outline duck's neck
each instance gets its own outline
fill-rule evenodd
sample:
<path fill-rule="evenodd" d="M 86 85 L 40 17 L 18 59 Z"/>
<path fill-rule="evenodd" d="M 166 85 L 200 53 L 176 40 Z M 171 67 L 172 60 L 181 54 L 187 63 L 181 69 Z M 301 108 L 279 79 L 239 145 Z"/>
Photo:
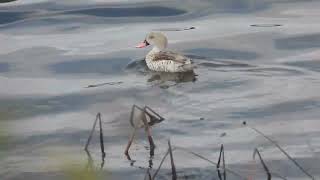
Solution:
<path fill-rule="evenodd" d="M 164 49 L 161 49 L 156 46 L 152 47 L 154 48 L 148 53 L 155 54 L 153 53 L 157 53 L 163 50 Z"/>

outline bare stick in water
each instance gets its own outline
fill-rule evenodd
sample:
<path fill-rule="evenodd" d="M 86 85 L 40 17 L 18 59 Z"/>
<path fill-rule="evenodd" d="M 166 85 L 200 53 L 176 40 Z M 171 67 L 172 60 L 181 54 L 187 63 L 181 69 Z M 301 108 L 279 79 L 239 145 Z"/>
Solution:
<path fill-rule="evenodd" d="M 142 120 L 145 128 L 145 131 L 147 135 L 150 146 L 150 156 L 153 156 L 154 154 L 155 145 L 153 140 L 150 127 L 147 121 L 147 114 L 145 113 L 146 111 L 145 107 L 144 110 L 144 116 L 142 116 Z"/>
<path fill-rule="evenodd" d="M 128 158 L 129 154 L 129 150 L 131 146 L 137 130 L 140 128 L 144 128 L 146 135 L 147 135 L 150 146 L 150 157 L 154 156 L 155 143 L 154 142 L 153 137 L 152 139 L 151 126 L 152 126 L 163 121 L 165 119 L 149 107 L 148 106 L 144 106 L 144 108 L 142 108 L 136 105 L 133 105 L 131 109 L 130 118 L 129 120 L 131 125 L 134 129 L 133 132 L 130 137 L 127 145 L 125 150 L 125 154 Z M 134 113 L 138 110 L 139 112 L 138 116 L 135 116 L 138 114 Z"/>
<path fill-rule="evenodd" d="M 151 118 L 151 122 L 152 120 L 154 120 L 157 122 L 154 122 L 154 124 L 157 123 L 159 123 L 165 119 L 166 118 L 164 118 L 160 115 L 154 111 L 154 110 L 147 106 L 144 107 L 145 113 L 146 113 L 151 117 L 152 117 L 154 116 L 150 113 L 152 113 L 156 116 L 155 118 Z M 152 123 L 152 124 L 149 125 L 152 126 L 153 124 L 152 122 L 149 123 Z"/>
<path fill-rule="evenodd" d="M 105 155 L 104 145 L 104 141 L 103 132 L 102 123 L 101 114 L 100 112 L 96 115 L 96 119 L 95 120 L 89 136 L 87 142 L 85 146 L 85 151 L 90 155 L 89 151 L 88 148 L 92 139 L 93 134 L 96 127 L 98 120 L 99 122 L 99 133 L 100 145 L 102 156 L 101 155 L 102 161 L 101 166 L 100 168 L 102 169 L 104 165 L 106 153 Z M 88 156 L 90 157 L 92 156 Z"/>
<path fill-rule="evenodd" d="M 221 172 L 220 171 L 220 166 L 221 160 L 222 158 L 223 168 L 223 180 L 226 180 L 226 174 L 225 163 L 224 148 L 223 144 L 221 144 L 220 153 L 217 165 L 216 167 L 217 167 L 218 176 L 220 180 L 222 180 Z"/>
<path fill-rule="evenodd" d="M 286 180 L 286 178 L 281 176 L 282 175 L 280 175 L 276 173 L 271 172 L 268 168 L 263 159 L 260 152 L 259 152 L 257 148 L 255 148 L 253 156 L 253 159 L 255 159 L 255 155 L 258 154 L 260 161 L 263 166 L 263 167 L 267 174 L 268 178 L 268 180 L 271 180 L 272 178 L 272 176 L 274 176 L 284 180 Z"/>
<path fill-rule="evenodd" d="M 127 157 L 131 157 L 129 155 L 129 150 L 131 146 L 136 133 L 136 129 L 135 127 L 130 137 L 127 145 L 125 150 L 125 154 Z"/>
<path fill-rule="evenodd" d="M 148 168 L 145 175 L 144 180 L 151 180 L 151 178 L 150 169 Z"/>
<path fill-rule="evenodd" d="M 104 143 L 103 131 L 102 124 L 101 113 L 98 113 L 99 120 L 100 134 L 100 146 L 102 155 L 101 159 L 102 158 L 101 168 L 100 166 L 101 170 L 102 169 L 104 165 L 105 161 L 105 156 L 106 156 L 105 152 Z"/>
<path fill-rule="evenodd" d="M 137 130 L 137 128 L 134 123 L 134 113 L 136 108 L 142 111 L 144 110 L 139 107 L 135 105 L 133 105 L 131 109 L 130 117 L 129 121 L 131 125 L 134 129 L 130 137 L 127 145 L 125 151 L 125 155 L 131 159 L 129 155 L 129 150 L 131 146 Z"/>
<path fill-rule="evenodd" d="M 285 151 L 277 142 L 273 140 L 269 137 L 257 129 L 253 127 L 247 126 L 249 127 L 259 134 L 263 136 L 266 139 L 276 146 L 281 152 L 285 154 L 287 158 L 293 162 L 304 174 L 310 178 L 310 179 L 315 180 L 315 178 L 304 169 L 300 164 Z"/>
<path fill-rule="evenodd" d="M 170 157 L 171 166 L 172 172 L 172 180 L 177 180 L 177 177 L 176 170 L 174 162 L 172 149 L 171 146 L 170 140 L 168 140 L 169 151 Z"/>
<path fill-rule="evenodd" d="M 135 110 L 137 109 L 141 111 L 142 112 L 144 112 L 144 110 L 138 106 L 134 104 L 131 109 L 130 118 L 129 120 L 132 127 L 136 127 L 134 123 L 134 118 Z"/>
<path fill-rule="evenodd" d="M 88 147 L 91 141 L 93 134 L 95 128 L 98 120 L 99 119 L 98 115 L 100 114 L 99 112 L 96 116 L 96 119 L 95 120 L 91 131 L 86 144 L 85 146 L 85 150 L 88 151 Z"/>
<path fill-rule="evenodd" d="M 159 166 L 154 174 L 153 173 L 152 180 L 154 180 L 161 168 L 163 163 L 168 155 L 169 155 L 169 148 L 163 157 L 159 165 Z M 174 151 L 174 150 L 175 149 L 171 150 Z"/>
<path fill-rule="evenodd" d="M 257 148 L 255 148 L 253 155 L 253 159 L 255 159 L 255 155 L 258 154 L 258 156 L 263 167 L 267 175 L 267 179 L 270 180 L 271 180 L 272 177 L 270 172 L 261 155 Z"/>

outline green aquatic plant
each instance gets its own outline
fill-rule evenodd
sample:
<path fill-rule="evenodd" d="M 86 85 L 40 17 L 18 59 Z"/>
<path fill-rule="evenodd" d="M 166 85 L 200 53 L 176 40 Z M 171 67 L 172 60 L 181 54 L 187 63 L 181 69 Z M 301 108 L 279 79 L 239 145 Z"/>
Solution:
<path fill-rule="evenodd" d="M 8 128 L 7 124 L 5 120 L 5 115 L 1 113 L 0 114 L 0 161 L 4 156 L 5 158 L 5 153 L 8 152 L 8 147 L 9 137 Z"/>
<path fill-rule="evenodd" d="M 68 164 L 63 167 L 63 172 L 65 176 L 66 180 L 95 180 L 102 179 L 99 175 L 99 174 L 96 170 L 92 169 L 86 169 L 79 165 L 74 165 Z"/>
<path fill-rule="evenodd" d="M 5 147 L 7 145 L 8 139 L 8 128 L 6 123 L 7 115 L 8 114 L 0 112 L 0 147 Z M 5 148 L 0 148 L 3 149 Z"/>
<path fill-rule="evenodd" d="M 96 167 L 92 158 L 89 152 L 88 157 L 88 162 L 71 161 L 70 158 L 68 161 L 62 160 L 61 171 L 63 172 L 65 179 L 66 180 L 107 180 L 109 175 L 109 172 L 105 173 L 104 174 L 101 167 Z"/>
<path fill-rule="evenodd" d="M 7 140 L 4 130 L 3 125 L 4 124 L 0 122 L 0 128 L 1 126 L 0 131 L 0 145 L 1 147 L 5 146 L 5 145 L 7 141 Z"/>

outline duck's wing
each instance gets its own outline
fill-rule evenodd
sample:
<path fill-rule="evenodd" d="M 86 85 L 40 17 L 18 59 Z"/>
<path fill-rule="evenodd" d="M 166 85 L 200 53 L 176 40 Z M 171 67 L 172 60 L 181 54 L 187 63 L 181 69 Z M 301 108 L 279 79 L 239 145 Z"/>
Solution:
<path fill-rule="evenodd" d="M 169 60 L 177 62 L 183 64 L 187 64 L 191 62 L 190 59 L 184 56 L 174 52 L 166 51 L 161 51 L 157 53 L 156 53 L 153 60 L 156 61 L 165 60 Z"/>

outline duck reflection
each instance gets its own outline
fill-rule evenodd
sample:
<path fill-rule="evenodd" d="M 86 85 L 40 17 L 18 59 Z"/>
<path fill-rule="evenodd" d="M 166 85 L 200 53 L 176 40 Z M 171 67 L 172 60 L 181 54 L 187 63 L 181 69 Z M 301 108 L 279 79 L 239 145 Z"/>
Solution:
<path fill-rule="evenodd" d="M 126 70 L 134 70 L 135 72 L 139 72 L 140 74 L 148 76 L 148 80 L 146 81 L 151 82 L 156 84 L 153 85 L 159 86 L 162 88 L 168 88 L 172 86 L 174 86 L 180 83 L 191 82 L 195 82 L 197 79 L 197 75 L 194 71 L 180 72 L 160 72 L 150 71 L 146 65 L 144 58 L 143 60 L 138 60 L 130 62 L 126 67 Z"/>
<path fill-rule="evenodd" d="M 174 86 L 180 83 L 191 82 L 195 82 L 197 79 L 197 75 L 193 72 L 195 71 L 190 71 L 186 72 L 178 72 L 174 73 L 164 72 L 150 72 L 151 76 L 148 80 L 148 82 L 155 82 L 155 85 L 159 85 L 162 88 L 168 88 L 172 86 Z"/>

